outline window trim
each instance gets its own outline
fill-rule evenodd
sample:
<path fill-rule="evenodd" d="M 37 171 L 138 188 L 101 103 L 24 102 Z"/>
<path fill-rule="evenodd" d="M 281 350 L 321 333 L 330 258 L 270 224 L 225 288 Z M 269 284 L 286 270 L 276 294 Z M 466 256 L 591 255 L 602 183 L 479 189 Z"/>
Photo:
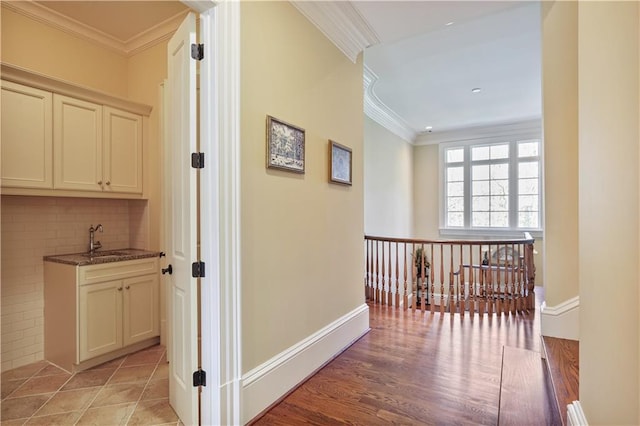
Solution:
<path fill-rule="evenodd" d="M 519 133 L 501 136 L 477 138 L 439 143 L 439 180 L 438 184 L 439 218 L 439 230 L 441 236 L 462 237 L 466 236 L 481 237 L 497 237 L 520 236 L 524 232 L 529 232 L 535 237 L 542 237 L 544 230 L 543 199 L 544 195 L 543 162 L 544 156 L 543 139 L 539 131 L 527 131 Z M 529 158 L 533 161 L 537 158 L 539 171 L 539 198 L 538 202 L 539 228 L 525 228 L 511 227 L 507 228 L 481 227 L 471 227 L 471 210 L 472 196 L 466 192 L 471 189 L 471 147 L 500 144 L 509 143 L 509 207 L 509 222 L 517 224 L 518 218 L 518 199 L 517 188 L 518 182 L 517 175 L 519 162 L 525 162 Z M 465 222 L 469 223 L 468 227 L 452 227 L 446 226 L 446 176 L 447 164 L 445 160 L 445 151 L 452 148 L 465 148 L 465 156 L 462 164 L 464 168 L 465 190 L 464 208 L 465 212 Z M 539 140 L 539 153 L 537 157 L 529 157 L 519 158 L 517 150 L 518 142 L 524 142 L 528 140 Z"/>

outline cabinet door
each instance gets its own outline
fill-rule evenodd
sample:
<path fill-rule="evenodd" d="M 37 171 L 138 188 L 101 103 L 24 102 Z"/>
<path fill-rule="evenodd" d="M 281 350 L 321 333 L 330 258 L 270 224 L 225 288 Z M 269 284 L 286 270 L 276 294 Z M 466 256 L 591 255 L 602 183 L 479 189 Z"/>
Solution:
<path fill-rule="evenodd" d="M 102 153 L 102 106 L 61 95 L 54 94 L 53 98 L 54 110 L 53 122 L 54 134 L 54 189 L 60 189 L 94 191 L 102 191 L 103 186 Z"/>
<path fill-rule="evenodd" d="M 121 348 L 123 344 L 122 325 L 122 303 L 123 281 L 112 281 L 103 283 L 79 286 L 79 361 L 83 361 Z"/>
<path fill-rule="evenodd" d="M 1 81 L 1 137 L 1 175 L 3 187 L 38 188 L 53 188 L 52 126 L 52 94 L 41 90 L 5 81 Z"/>
<path fill-rule="evenodd" d="M 159 279 L 157 274 L 152 274 L 123 280 L 124 288 L 124 310 L 123 314 L 124 330 L 124 346 L 152 337 L 159 336 Z"/>
<path fill-rule="evenodd" d="M 104 190 L 109 192 L 142 193 L 142 182 L 143 176 L 142 167 L 143 161 L 142 116 L 104 106 L 104 113 Z"/>

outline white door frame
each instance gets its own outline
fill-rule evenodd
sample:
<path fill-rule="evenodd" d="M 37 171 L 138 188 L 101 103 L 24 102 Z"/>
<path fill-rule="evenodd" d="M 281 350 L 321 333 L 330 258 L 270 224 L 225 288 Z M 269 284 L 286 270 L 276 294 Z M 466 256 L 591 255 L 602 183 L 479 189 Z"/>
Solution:
<path fill-rule="evenodd" d="M 206 275 L 201 280 L 201 312 L 202 368 L 207 374 L 207 385 L 201 389 L 201 425 L 227 424 L 232 425 L 241 424 L 241 381 L 240 230 L 240 163 L 239 158 L 240 136 L 239 90 L 240 64 L 239 44 L 240 4 L 235 1 L 224 1 L 216 4 L 211 1 L 182 1 L 188 6 L 201 12 L 200 17 L 201 27 L 200 42 L 204 44 L 204 58 L 200 63 L 200 150 L 205 153 L 205 166 L 200 177 L 201 253 L 201 260 L 206 264 Z"/>

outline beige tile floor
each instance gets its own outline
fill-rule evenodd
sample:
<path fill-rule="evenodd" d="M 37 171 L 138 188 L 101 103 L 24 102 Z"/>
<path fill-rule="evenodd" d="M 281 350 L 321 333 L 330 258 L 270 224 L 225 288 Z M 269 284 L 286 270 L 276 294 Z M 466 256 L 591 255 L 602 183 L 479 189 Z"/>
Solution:
<path fill-rule="evenodd" d="M 71 374 L 45 361 L 41 361 L 1 373 L 1 385 L 0 420 L 3 425 L 181 425 L 177 416 L 169 404 L 168 365 L 163 345 L 149 348 L 109 362 L 85 371 Z"/>

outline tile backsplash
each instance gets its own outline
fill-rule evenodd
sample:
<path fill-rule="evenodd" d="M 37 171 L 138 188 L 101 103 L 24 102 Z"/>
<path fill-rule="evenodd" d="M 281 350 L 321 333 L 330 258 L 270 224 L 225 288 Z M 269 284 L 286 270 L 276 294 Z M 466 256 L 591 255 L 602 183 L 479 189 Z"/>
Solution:
<path fill-rule="evenodd" d="M 139 200 L 123 200 L 45 197 L 9 196 L 1 196 L 0 212 L 1 220 L 1 265 L 0 276 L 1 370 L 5 371 L 25 364 L 44 359 L 43 296 L 44 281 L 42 257 L 47 255 L 84 252 L 88 250 L 89 226 L 102 224 L 105 232 L 97 233 L 95 239 L 101 242 L 103 249 L 132 248 L 147 248 L 148 224 L 147 202 Z"/>

